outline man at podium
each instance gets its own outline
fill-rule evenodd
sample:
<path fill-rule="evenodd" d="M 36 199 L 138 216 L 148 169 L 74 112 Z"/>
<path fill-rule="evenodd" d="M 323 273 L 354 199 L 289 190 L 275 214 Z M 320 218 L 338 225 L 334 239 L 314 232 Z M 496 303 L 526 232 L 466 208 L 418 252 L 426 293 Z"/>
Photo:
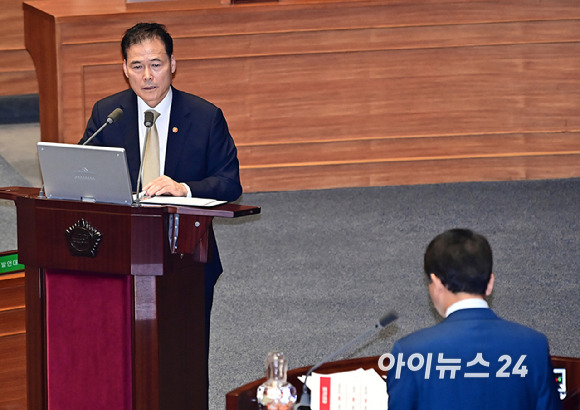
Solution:
<path fill-rule="evenodd" d="M 489 307 L 485 299 L 492 294 L 495 277 L 492 271 L 492 251 L 486 238 L 469 230 L 453 229 L 436 236 L 428 246 L 424 258 L 424 269 L 429 281 L 429 295 L 438 313 L 445 318 L 440 324 L 411 334 L 396 342 L 392 352 L 395 362 L 387 375 L 388 410 L 413 409 L 465 409 L 499 410 L 561 409 L 549 353 L 548 341 L 543 334 L 519 324 L 500 319 Z"/>
<path fill-rule="evenodd" d="M 122 68 L 131 88 L 105 98 L 95 103 L 83 137 L 79 143 L 87 141 L 117 108 L 122 110 L 122 118 L 104 128 L 89 141 L 91 145 L 122 147 L 126 152 L 133 191 L 138 190 L 137 181 L 142 167 L 142 190 L 147 196 L 166 195 L 208 198 L 229 201 L 237 200 L 242 192 L 236 148 L 222 111 L 211 103 L 197 96 L 178 90 L 171 85 L 176 68 L 176 60 L 173 54 L 173 40 L 163 25 L 155 23 L 140 23 L 127 30 L 121 42 L 123 61 Z M 222 269 L 215 239 L 211 233 L 211 248 L 213 257 L 206 265 L 206 329 L 209 329 L 210 311 L 213 299 L 213 289 Z"/>

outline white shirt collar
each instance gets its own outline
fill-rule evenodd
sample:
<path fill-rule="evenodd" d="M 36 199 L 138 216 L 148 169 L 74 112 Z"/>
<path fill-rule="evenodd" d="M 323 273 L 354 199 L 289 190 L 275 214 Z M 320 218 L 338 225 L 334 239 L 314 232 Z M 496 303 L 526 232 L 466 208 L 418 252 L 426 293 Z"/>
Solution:
<path fill-rule="evenodd" d="M 170 86 L 168 93 L 160 103 L 155 107 L 153 109 L 162 115 L 165 114 L 166 116 L 170 113 L 172 98 L 172 89 Z M 153 107 L 149 107 L 141 97 L 137 96 L 138 102 L 138 107 L 139 123 L 143 125 L 144 119 L 144 112 L 150 109 Z"/>
<path fill-rule="evenodd" d="M 483 299 L 479 298 L 472 298 L 468 299 L 464 299 L 453 304 L 447 309 L 445 313 L 445 317 L 447 317 L 452 313 L 456 311 L 464 309 L 481 308 L 489 308 L 488 302 Z"/>

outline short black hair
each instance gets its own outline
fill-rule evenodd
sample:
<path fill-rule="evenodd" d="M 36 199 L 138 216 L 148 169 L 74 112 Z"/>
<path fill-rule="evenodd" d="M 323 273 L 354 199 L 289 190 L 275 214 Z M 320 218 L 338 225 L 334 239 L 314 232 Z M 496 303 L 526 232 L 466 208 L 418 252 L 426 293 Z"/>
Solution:
<path fill-rule="evenodd" d="M 493 260 L 491 247 L 485 237 L 468 229 L 451 229 L 435 237 L 427 247 L 424 257 L 424 271 L 428 276 L 433 272 L 449 290 L 454 293 L 463 292 L 480 295 L 484 295 L 493 270 Z"/>
<path fill-rule="evenodd" d="M 170 57 L 173 53 L 173 40 L 171 36 L 167 31 L 164 25 L 156 23 L 139 23 L 126 31 L 122 39 L 121 44 L 123 59 L 127 60 L 127 49 L 133 45 L 139 44 L 146 40 L 158 38 L 165 44 L 166 54 Z"/>

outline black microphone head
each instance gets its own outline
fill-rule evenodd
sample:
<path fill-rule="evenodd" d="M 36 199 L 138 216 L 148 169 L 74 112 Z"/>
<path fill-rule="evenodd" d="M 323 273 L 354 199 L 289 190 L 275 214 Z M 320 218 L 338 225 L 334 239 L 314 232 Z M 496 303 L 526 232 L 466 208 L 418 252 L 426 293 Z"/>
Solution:
<path fill-rule="evenodd" d="M 148 110 L 149 111 L 145 111 L 144 116 L 144 125 L 148 128 L 152 126 L 154 121 L 154 116 L 153 112 Z"/>
<path fill-rule="evenodd" d="M 393 310 L 387 313 L 380 318 L 378 323 L 376 327 L 380 327 L 383 328 L 387 326 L 389 324 L 393 322 L 398 318 L 398 314 Z"/>
<path fill-rule="evenodd" d="M 123 111 L 121 108 L 117 108 L 107 116 L 107 123 L 111 124 L 112 123 L 117 122 L 123 115 Z"/>

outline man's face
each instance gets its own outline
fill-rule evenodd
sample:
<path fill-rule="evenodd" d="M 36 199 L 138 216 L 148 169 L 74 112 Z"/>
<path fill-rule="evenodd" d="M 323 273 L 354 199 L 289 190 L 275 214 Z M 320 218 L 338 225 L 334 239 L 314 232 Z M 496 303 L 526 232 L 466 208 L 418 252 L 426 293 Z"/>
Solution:
<path fill-rule="evenodd" d="M 170 59 L 166 53 L 164 44 L 159 38 L 145 40 L 141 43 L 130 46 L 127 50 L 127 58 L 123 64 L 123 69 L 131 87 L 138 96 L 140 97 L 152 108 L 156 107 L 168 93 L 176 66 L 176 62 L 173 54 Z"/>

